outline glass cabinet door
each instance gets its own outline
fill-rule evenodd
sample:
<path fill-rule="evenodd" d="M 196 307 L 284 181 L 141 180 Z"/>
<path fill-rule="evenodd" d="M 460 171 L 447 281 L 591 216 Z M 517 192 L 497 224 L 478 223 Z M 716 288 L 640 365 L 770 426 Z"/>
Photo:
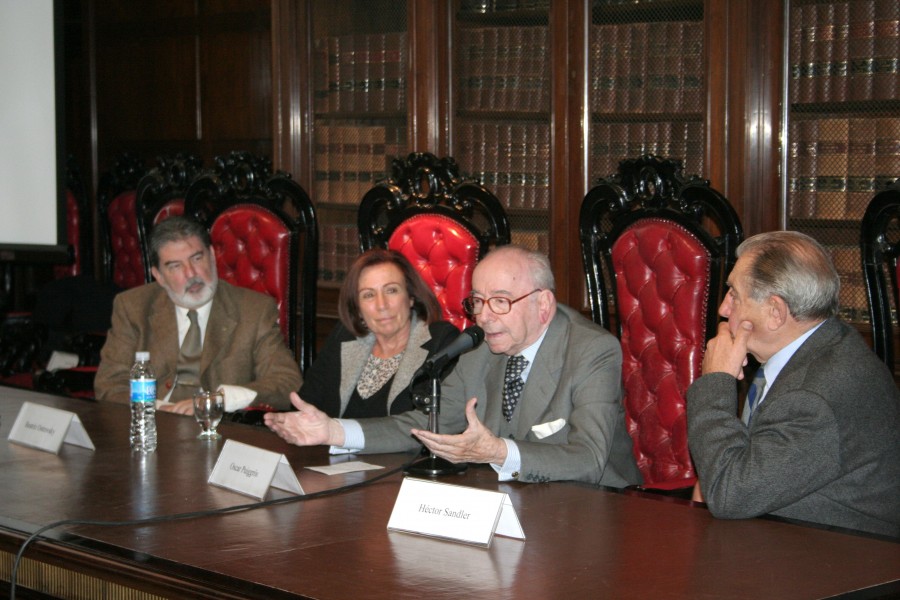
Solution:
<path fill-rule="evenodd" d="M 387 0 L 354 0 L 350 1 L 312 0 L 313 62 L 311 70 L 313 82 L 314 197 L 319 217 L 320 239 L 320 285 L 339 285 L 359 251 L 357 224 L 357 209 L 364 194 L 378 181 L 389 177 L 391 159 L 405 156 L 408 152 L 407 77 L 409 70 L 409 47 L 406 2 Z"/>
<path fill-rule="evenodd" d="M 549 254 L 550 144 L 550 109 L 552 53 L 549 37 L 550 0 L 457 0 L 453 8 L 452 49 L 452 153 L 463 176 L 477 179 L 501 201 L 510 218 L 513 242 Z"/>

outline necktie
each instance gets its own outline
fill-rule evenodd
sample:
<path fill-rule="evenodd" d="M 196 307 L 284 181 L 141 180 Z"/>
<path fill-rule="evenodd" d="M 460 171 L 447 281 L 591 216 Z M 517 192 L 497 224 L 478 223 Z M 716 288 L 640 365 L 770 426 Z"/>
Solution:
<path fill-rule="evenodd" d="M 504 416 L 508 422 L 510 421 L 521 394 L 524 384 L 521 374 L 529 362 L 523 356 L 519 355 L 508 358 L 507 362 L 504 383 L 502 410 Z"/>
<path fill-rule="evenodd" d="M 742 420 L 749 425 L 752 414 L 756 407 L 760 398 L 762 398 L 766 385 L 765 373 L 762 366 L 757 370 L 748 392 L 746 405 L 742 416 Z"/>
<path fill-rule="evenodd" d="M 173 392 L 172 399 L 176 401 L 190 398 L 200 386 L 200 358 L 202 350 L 201 336 L 197 311 L 190 309 L 187 314 L 190 321 L 190 325 L 181 346 L 178 360 L 177 371 L 176 388 Z"/>

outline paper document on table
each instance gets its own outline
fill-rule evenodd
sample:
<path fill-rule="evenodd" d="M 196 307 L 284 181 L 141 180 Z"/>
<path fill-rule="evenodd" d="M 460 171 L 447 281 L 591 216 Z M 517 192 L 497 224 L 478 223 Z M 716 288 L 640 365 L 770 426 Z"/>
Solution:
<path fill-rule="evenodd" d="M 349 461 L 330 465 L 311 467 L 305 468 L 328 475 L 333 475 L 342 474 L 360 471 L 383 469 L 385 467 L 359 461 Z"/>

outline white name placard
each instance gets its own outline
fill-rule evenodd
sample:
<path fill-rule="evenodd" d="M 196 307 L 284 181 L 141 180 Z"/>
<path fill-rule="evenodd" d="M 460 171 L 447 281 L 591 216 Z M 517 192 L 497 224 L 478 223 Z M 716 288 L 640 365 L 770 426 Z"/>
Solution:
<path fill-rule="evenodd" d="M 305 494 L 296 476 L 284 455 L 265 450 L 232 440 L 226 440 L 215 466 L 208 480 L 210 484 L 225 488 L 261 500 L 265 497 L 270 486 L 297 494 Z"/>
<path fill-rule="evenodd" d="M 525 540 L 525 535 L 508 495 L 504 493 L 430 481 L 407 477 L 403 481 L 388 524 L 388 529 L 489 547 L 495 534 Z"/>
<path fill-rule="evenodd" d="M 95 447 L 76 413 L 32 403 L 26 401 L 21 407 L 8 437 L 8 441 L 52 453 L 58 454 L 64 442 L 94 451 Z"/>

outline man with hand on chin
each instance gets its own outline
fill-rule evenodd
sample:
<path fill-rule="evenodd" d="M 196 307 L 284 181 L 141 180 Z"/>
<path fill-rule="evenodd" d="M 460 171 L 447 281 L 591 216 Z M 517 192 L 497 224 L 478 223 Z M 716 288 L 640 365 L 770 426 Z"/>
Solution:
<path fill-rule="evenodd" d="M 417 439 L 438 456 L 453 462 L 490 463 L 502 481 L 513 480 L 532 482 L 574 480 L 619 487 L 641 482 L 625 425 L 621 383 L 621 350 L 616 338 L 567 307 L 558 305 L 554 294 L 555 282 L 546 256 L 511 245 L 492 250 L 474 269 L 471 294 L 463 304 L 485 333 L 485 344 L 461 356 L 454 370 L 442 383 L 440 430 L 450 434 L 434 434 L 427 430 L 427 416 L 418 410 L 383 418 L 352 420 L 331 419 L 292 393 L 292 402 L 301 414 L 287 421 L 272 413 L 265 418 L 270 428 L 290 443 L 301 445 L 328 444 L 345 450 L 369 453 L 407 451 L 419 448 Z"/>
<path fill-rule="evenodd" d="M 276 408 L 287 408 L 286 395 L 300 386 L 301 380 L 298 366 L 286 344 L 277 321 L 278 315 L 274 300 L 268 296 L 219 281 L 208 231 L 195 221 L 181 216 L 169 218 L 154 227 L 150 239 L 151 273 L 156 281 L 121 293 L 115 298 L 111 328 L 101 354 L 101 362 L 94 382 L 97 400 L 129 402 L 129 374 L 136 351 L 150 351 L 150 363 L 156 371 L 160 410 L 193 415 L 192 397 L 198 388 L 224 390 L 225 410 L 230 412 L 254 405 L 267 405 Z"/>
<path fill-rule="evenodd" d="M 714 516 L 722 518 L 746 518 L 768 514 L 900 537 L 900 397 L 891 373 L 864 342 L 855 329 L 837 319 L 840 280 L 826 251 L 813 239 L 799 232 L 777 231 L 750 237 L 737 248 L 738 259 L 728 279 L 729 290 L 718 312 L 728 321 L 720 324 L 718 335 L 708 342 L 702 366 L 703 375 L 692 384 L 687 393 L 688 439 L 700 482 L 694 499 L 705 500 Z M 749 352 L 761 363 L 739 418 L 737 386 Z"/>

